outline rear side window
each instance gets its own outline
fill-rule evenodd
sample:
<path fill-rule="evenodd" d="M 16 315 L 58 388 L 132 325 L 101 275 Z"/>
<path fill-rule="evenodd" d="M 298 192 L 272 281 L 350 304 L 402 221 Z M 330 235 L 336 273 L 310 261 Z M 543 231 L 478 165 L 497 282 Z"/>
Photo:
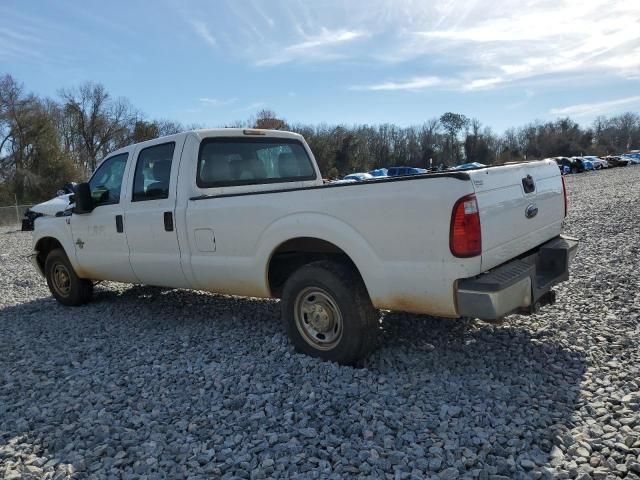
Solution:
<path fill-rule="evenodd" d="M 133 196 L 132 201 L 139 201 L 165 199 L 169 197 L 169 188 L 172 162 L 175 146 L 175 142 L 171 142 L 146 148 L 140 151 L 137 161 L 134 178 Z"/>
<path fill-rule="evenodd" d="M 108 204 L 119 204 L 122 182 L 127 160 L 129 154 L 125 153 L 105 159 L 97 169 L 89 181 L 91 195 L 95 205 L 96 206 Z"/>
<path fill-rule="evenodd" d="M 281 138 L 254 138 L 221 137 L 202 140 L 199 153 L 197 176 L 197 185 L 202 188 L 288 182 L 316 179 L 316 174 L 311 161 L 305 149 L 298 140 Z"/>

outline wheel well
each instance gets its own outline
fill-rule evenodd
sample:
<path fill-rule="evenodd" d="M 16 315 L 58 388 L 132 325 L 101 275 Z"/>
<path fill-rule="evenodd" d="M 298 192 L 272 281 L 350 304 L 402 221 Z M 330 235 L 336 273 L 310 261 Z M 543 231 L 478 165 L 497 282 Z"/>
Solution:
<path fill-rule="evenodd" d="M 268 283 L 272 295 L 278 298 L 281 296 L 282 288 L 289 276 L 303 265 L 317 261 L 324 260 L 331 260 L 344 263 L 352 267 L 357 274 L 361 275 L 351 258 L 341 249 L 335 245 L 327 241 L 310 237 L 298 237 L 284 242 L 272 253 L 268 269 Z"/>
<path fill-rule="evenodd" d="M 38 253 L 36 257 L 38 265 L 41 271 L 44 272 L 44 268 L 46 259 L 49 253 L 53 250 L 58 248 L 64 250 L 60 242 L 56 239 L 52 237 L 44 237 L 37 242 L 35 249 Z"/>

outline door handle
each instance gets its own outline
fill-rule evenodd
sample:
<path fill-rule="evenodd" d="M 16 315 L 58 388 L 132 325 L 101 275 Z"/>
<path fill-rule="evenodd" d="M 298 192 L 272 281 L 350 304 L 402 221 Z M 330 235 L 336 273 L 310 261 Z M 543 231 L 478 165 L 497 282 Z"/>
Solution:
<path fill-rule="evenodd" d="M 115 219 L 116 223 L 116 229 L 118 233 L 123 233 L 123 219 L 122 215 L 116 215 Z"/>
<path fill-rule="evenodd" d="M 170 212 L 164 212 L 164 225 L 165 231 L 169 231 L 167 232 L 173 231 L 173 221 L 172 212 L 168 211 Z"/>

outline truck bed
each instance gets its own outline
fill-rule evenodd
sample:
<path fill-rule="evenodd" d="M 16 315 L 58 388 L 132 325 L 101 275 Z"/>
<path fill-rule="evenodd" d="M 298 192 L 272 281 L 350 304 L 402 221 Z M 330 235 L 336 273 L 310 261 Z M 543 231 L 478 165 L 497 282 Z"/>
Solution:
<path fill-rule="evenodd" d="M 459 279 L 475 276 L 559 235 L 562 221 L 562 186 L 557 167 L 547 162 L 534 162 L 461 172 L 446 172 L 377 179 L 358 183 L 327 184 L 315 186 L 266 191 L 192 196 L 185 211 L 186 231 L 209 229 L 215 233 L 216 253 L 199 251 L 191 240 L 191 270 L 195 287 L 218 292 L 267 297 L 272 295 L 268 282 L 268 259 L 279 245 L 293 238 L 319 238 L 333 243 L 351 258 L 362 275 L 374 305 L 378 308 L 457 317 L 454 295 L 454 283 Z M 461 197 L 474 193 L 478 196 L 483 238 L 482 255 L 470 258 L 455 258 L 449 248 L 449 230 L 453 205 Z M 531 226 L 524 221 L 527 202 L 540 202 L 541 211 Z M 537 192 L 532 195 L 524 193 L 521 179 L 528 174 L 540 181 Z M 244 218 L 243 225 L 238 225 L 238 218 Z M 512 229 L 505 220 L 518 227 Z"/>

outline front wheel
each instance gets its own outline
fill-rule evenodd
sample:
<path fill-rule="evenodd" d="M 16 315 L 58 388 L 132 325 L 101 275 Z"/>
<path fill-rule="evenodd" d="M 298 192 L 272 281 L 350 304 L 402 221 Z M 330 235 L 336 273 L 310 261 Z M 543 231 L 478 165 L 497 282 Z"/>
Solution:
<path fill-rule="evenodd" d="M 45 262 L 45 276 L 49 289 L 58 302 L 66 306 L 78 306 L 86 303 L 91 299 L 93 291 L 93 285 L 91 281 L 79 278 L 73 269 L 65 253 L 62 249 L 53 249 L 47 256 Z"/>
<path fill-rule="evenodd" d="M 348 365 L 352 365 L 367 357 L 375 347 L 379 318 L 379 314 L 372 304 L 362 280 L 354 269 L 340 263 L 328 261 L 319 261 L 304 266 L 292 274 L 285 283 L 282 296 L 282 318 L 288 334 L 297 351 L 326 360 Z"/>

